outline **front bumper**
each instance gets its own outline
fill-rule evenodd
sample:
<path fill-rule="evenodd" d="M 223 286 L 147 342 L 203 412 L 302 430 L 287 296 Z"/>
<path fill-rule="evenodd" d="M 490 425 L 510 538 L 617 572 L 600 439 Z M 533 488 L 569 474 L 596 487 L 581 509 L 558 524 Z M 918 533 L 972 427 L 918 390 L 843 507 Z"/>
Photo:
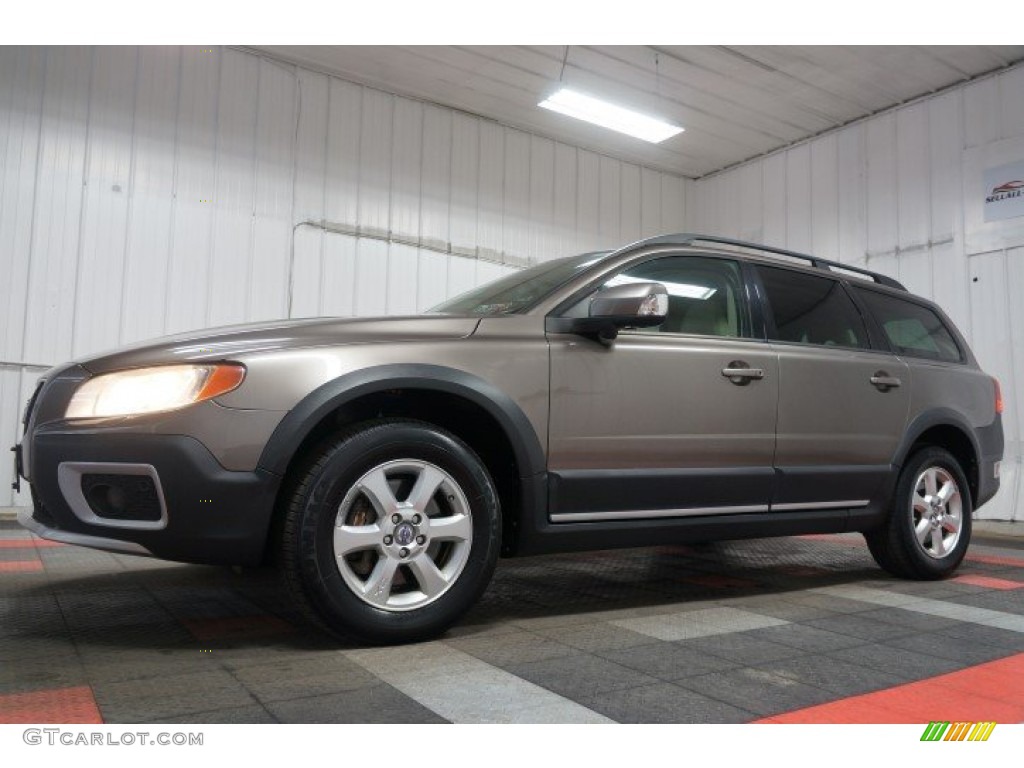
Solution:
<path fill-rule="evenodd" d="M 30 477 L 34 506 L 32 513 L 21 520 L 23 525 L 43 537 L 74 544 L 186 562 L 211 564 L 256 565 L 262 560 L 280 477 L 260 469 L 246 472 L 225 470 L 201 442 L 189 436 L 60 429 L 60 425 L 45 425 L 31 435 L 32 463 Z M 98 519 L 83 507 L 81 493 L 69 488 L 66 480 L 61 484 L 61 466 L 78 466 L 97 463 L 115 475 L 120 464 L 137 474 L 138 467 L 150 467 L 160 490 L 165 513 L 160 525 L 140 525 L 124 520 Z"/>

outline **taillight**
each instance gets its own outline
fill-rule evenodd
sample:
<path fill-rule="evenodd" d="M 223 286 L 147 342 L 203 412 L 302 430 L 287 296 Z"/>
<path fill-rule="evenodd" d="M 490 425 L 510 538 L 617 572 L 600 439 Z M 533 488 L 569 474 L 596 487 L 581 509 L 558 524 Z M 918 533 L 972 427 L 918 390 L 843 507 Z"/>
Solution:
<path fill-rule="evenodd" d="M 1001 388 L 999 381 L 993 377 L 993 381 L 995 393 L 995 413 L 998 415 L 1003 413 L 1004 407 L 1004 403 L 1002 395 Z"/>

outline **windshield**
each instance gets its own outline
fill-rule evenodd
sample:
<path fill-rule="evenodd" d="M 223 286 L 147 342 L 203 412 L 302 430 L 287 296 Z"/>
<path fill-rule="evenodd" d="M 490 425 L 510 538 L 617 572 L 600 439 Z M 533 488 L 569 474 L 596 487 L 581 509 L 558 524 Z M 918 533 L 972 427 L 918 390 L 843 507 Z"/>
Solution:
<path fill-rule="evenodd" d="M 600 260 L 606 252 L 594 252 L 548 261 L 533 267 L 519 271 L 461 294 L 428 310 L 427 313 L 466 315 L 485 315 L 512 314 L 527 309 L 591 265 Z"/>

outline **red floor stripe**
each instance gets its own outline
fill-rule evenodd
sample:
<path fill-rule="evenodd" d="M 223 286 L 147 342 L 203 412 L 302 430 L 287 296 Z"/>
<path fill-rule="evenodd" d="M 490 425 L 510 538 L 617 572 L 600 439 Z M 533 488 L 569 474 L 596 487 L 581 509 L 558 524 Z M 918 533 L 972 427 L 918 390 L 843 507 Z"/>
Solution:
<path fill-rule="evenodd" d="M 24 693 L 0 695 L 0 722 L 10 724 L 42 723 L 47 724 L 101 724 L 103 720 L 90 688 L 86 685 L 72 688 L 53 689 Z"/>
<path fill-rule="evenodd" d="M 1024 723 L 1024 653 L 933 678 L 768 717 L 755 722 L 784 723 L 927 723 L 931 721 L 992 721 L 1004 723 Z"/>
<path fill-rule="evenodd" d="M 1024 559 L 1015 557 L 974 554 L 968 554 L 965 558 L 969 561 L 992 565 L 997 565 L 1012 566 L 1024 568 Z"/>
<path fill-rule="evenodd" d="M 44 548 L 60 547 L 67 546 L 62 543 L 48 540 L 35 538 L 18 538 L 16 539 L 0 539 L 0 549 Z"/>
<path fill-rule="evenodd" d="M 43 570 L 42 562 L 38 560 L 31 560 L 27 561 L 0 561 L 0 573 L 29 572 L 38 572 Z"/>
<path fill-rule="evenodd" d="M 951 579 L 952 582 L 961 583 L 998 590 L 1010 590 L 1024 588 L 1024 582 L 990 577 L 977 574 L 964 574 Z"/>

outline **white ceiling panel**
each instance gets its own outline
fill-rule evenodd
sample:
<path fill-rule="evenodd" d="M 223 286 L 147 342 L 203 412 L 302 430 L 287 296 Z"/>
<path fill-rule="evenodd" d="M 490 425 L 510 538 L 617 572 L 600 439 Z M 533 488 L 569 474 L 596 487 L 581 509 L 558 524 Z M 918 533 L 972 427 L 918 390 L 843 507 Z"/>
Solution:
<path fill-rule="evenodd" d="M 1024 46 L 296 46 L 265 46 L 258 49 L 271 55 L 381 89 L 453 107 L 532 132 L 660 170 L 699 177 L 898 104 L 1023 60 Z M 687 131 L 655 146 L 536 107 L 559 84 L 683 125 Z"/>

